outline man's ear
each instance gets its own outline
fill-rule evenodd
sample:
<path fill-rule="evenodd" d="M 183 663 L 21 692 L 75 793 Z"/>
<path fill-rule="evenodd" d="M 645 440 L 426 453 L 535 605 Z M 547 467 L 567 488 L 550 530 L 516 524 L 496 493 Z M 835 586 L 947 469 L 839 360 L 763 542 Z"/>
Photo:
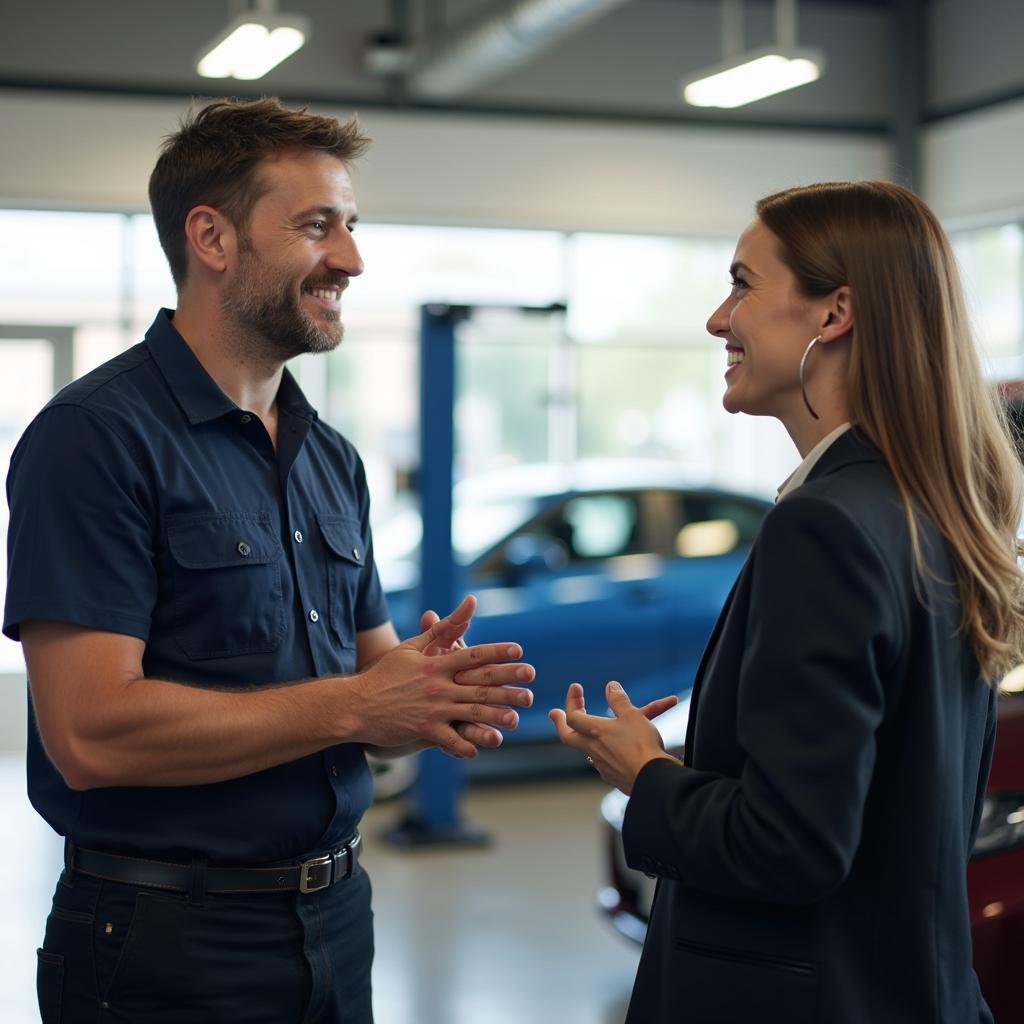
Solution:
<path fill-rule="evenodd" d="M 184 229 L 188 248 L 191 254 L 203 267 L 217 274 L 222 273 L 226 270 L 230 259 L 237 247 L 236 233 L 232 224 L 226 217 L 214 208 L 209 206 L 197 206 L 190 210 L 186 218 Z"/>
<path fill-rule="evenodd" d="M 854 298 L 852 290 L 847 284 L 840 287 L 833 292 L 824 308 L 820 330 L 821 342 L 829 342 L 838 339 L 849 334 L 854 325 Z"/>

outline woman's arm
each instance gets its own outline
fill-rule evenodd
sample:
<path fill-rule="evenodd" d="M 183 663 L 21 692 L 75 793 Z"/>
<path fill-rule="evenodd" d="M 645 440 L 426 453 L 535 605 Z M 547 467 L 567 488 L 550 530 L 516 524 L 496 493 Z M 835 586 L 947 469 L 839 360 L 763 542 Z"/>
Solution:
<path fill-rule="evenodd" d="M 839 885 L 847 875 L 860 839 L 863 812 L 875 764 L 875 735 L 885 709 L 882 675 L 902 648 L 905 615 L 887 564 L 871 537 L 838 504 L 820 498 L 794 495 L 772 510 L 765 521 L 753 565 L 746 642 L 737 688 L 736 740 L 748 756 L 739 779 L 659 759 L 648 762 L 637 775 L 622 831 L 629 864 L 660 863 L 695 887 L 726 895 L 785 902 L 814 902 Z"/>

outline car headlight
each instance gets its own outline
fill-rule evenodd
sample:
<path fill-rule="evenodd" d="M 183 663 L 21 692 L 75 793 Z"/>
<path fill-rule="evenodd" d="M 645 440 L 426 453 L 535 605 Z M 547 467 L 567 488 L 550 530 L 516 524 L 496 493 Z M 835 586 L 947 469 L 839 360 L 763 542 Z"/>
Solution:
<path fill-rule="evenodd" d="M 985 796 L 980 824 L 973 851 L 973 856 L 981 856 L 1010 849 L 1024 845 L 1024 793 L 1005 793 Z"/>
<path fill-rule="evenodd" d="M 601 815 L 605 822 L 617 832 L 621 833 L 628 797 L 618 790 L 612 790 L 603 797 L 600 805 Z"/>

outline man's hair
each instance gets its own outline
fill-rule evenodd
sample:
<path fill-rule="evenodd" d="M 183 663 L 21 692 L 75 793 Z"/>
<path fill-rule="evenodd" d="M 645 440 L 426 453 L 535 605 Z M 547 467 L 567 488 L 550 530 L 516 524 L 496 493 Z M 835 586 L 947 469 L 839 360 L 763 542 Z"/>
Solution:
<path fill-rule="evenodd" d="M 330 154 L 345 162 L 358 158 L 369 144 L 355 117 L 344 121 L 308 113 L 306 109 L 286 110 L 275 97 L 251 101 L 217 100 L 197 111 L 191 109 L 181 121 L 178 131 L 166 136 L 149 182 L 149 198 L 158 235 L 177 288 L 184 284 L 187 268 L 187 245 L 184 228 L 187 215 L 197 205 L 209 205 L 224 214 L 244 237 L 252 207 L 264 191 L 257 170 L 261 160 L 292 150 L 311 150 Z"/>
<path fill-rule="evenodd" d="M 965 309 L 956 262 L 949 242 L 933 212 L 911 191 L 886 181 L 863 181 L 819 184 L 790 189 L 762 199 L 756 206 L 759 219 L 779 240 L 781 258 L 795 274 L 799 290 L 807 297 L 823 297 L 845 284 L 853 291 L 855 316 L 848 383 L 851 418 L 882 451 L 903 497 L 918 571 L 926 571 L 914 509 L 924 509 L 947 540 L 954 560 L 962 608 L 962 625 L 984 675 L 992 681 L 1019 662 L 1024 648 L 1024 581 L 1018 565 L 1016 536 L 1022 508 L 1021 472 L 994 390 L 985 382 Z"/>

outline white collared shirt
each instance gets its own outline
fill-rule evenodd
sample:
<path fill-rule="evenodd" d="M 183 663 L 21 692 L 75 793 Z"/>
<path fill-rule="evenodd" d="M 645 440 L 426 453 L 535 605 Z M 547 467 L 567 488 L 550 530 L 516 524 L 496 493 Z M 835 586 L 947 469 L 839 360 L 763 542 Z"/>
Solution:
<path fill-rule="evenodd" d="M 815 445 L 795 470 L 778 488 L 776 499 L 777 503 L 804 483 L 815 465 L 833 443 L 852 427 L 851 422 L 845 422 L 836 428 Z"/>

